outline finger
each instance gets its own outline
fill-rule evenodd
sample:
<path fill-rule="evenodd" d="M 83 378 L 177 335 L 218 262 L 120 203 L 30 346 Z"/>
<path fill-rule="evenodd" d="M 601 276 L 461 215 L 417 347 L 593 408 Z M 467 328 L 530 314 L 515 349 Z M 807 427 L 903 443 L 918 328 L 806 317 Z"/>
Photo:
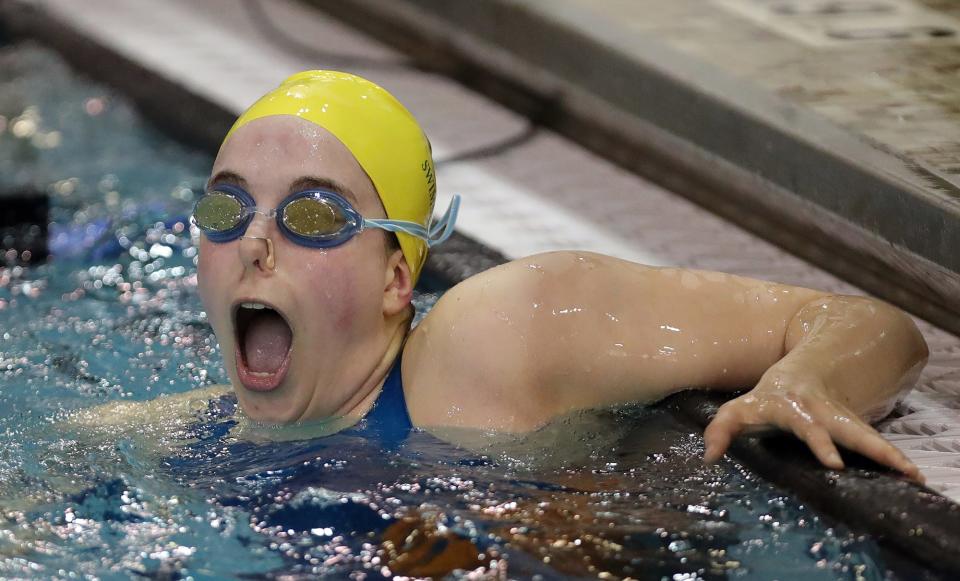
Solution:
<path fill-rule="evenodd" d="M 730 443 L 744 428 L 744 423 L 740 412 L 733 406 L 726 404 L 719 409 L 717 414 L 704 431 L 705 448 L 704 463 L 710 464 L 715 463 L 723 456 L 729 447 Z"/>
<path fill-rule="evenodd" d="M 902 473 L 908 477 L 923 484 L 925 480 L 917 466 L 907 458 L 905 454 L 884 438 L 869 425 L 858 422 L 849 422 L 837 421 L 833 432 L 835 440 L 845 447 L 871 459 L 883 465 L 888 466 Z"/>
<path fill-rule="evenodd" d="M 924 483 L 925 479 L 916 465 L 899 449 L 880 435 L 875 429 L 856 415 L 844 410 L 836 410 L 835 406 L 818 403 L 820 416 L 832 418 L 829 423 L 832 436 L 836 442 L 845 447 L 884 465 L 899 471 L 908 477 L 920 483 Z"/>
<path fill-rule="evenodd" d="M 791 432 L 805 443 L 821 464 L 829 468 L 838 470 L 843 469 L 844 464 L 829 432 L 823 425 L 818 418 L 823 417 L 800 400 L 792 399 L 789 407 L 784 409 L 773 417 L 769 418 L 771 423 Z"/>
<path fill-rule="evenodd" d="M 829 431 L 819 424 L 810 424 L 804 420 L 800 420 L 806 425 L 791 426 L 792 430 L 798 437 L 804 441 L 817 458 L 821 464 L 831 469 L 840 470 L 844 468 L 844 464 L 837 448 Z"/>
<path fill-rule="evenodd" d="M 866 433 L 861 433 L 860 437 L 851 439 L 849 444 L 843 442 L 845 446 L 883 465 L 888 466 L 904 474 L 912 479 L 922 482 L 922 476 L 917 466 L 912 462 L 899 450 L 879 435 Z"/>

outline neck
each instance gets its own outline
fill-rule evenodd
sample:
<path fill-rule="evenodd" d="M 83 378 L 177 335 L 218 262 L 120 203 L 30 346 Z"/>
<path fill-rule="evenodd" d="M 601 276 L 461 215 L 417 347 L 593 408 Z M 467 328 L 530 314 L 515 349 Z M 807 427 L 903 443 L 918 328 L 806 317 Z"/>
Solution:
<path fill-rule="evenodd" d="M 347 421 L 351 425 L 366 415 L 372 407 L 380 393 L 387 376 L 402 349 L 409 330 L 412 314 L 409 309 L 385 325 L 386 348 L 383 354 L 364 379 L 354 393 L 334 415 Z"/>

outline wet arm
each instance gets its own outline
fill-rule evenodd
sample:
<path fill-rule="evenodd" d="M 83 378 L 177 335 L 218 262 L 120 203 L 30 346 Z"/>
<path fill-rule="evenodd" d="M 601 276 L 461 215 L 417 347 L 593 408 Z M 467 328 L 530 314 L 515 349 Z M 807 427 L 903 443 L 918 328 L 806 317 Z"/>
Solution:
<path fill-rule="evenodd" d="M 705 435 L 707 461 L 717 460 L 728 447 L 731 439 L 742 431 L 772 426 L 793 432 L 807 443 L 824 465 L 842 469 L 843 463 L 834 442 L 898 469 L 914 478 L 922 480 L 916 467 L 901 453 L 866 424 L 889 413 L 898 396 L 913 386 L 927 360 L 928 352 L 925 341 L 912 320 L 901 311 L 884 303 L 863 297 L 829 296 L 812 301 L 801 308 L 789 323 L 785 338 L 785 356 L 764 373 L 752 391 L 722 406 Z"/>
<path fill-rule="evenodd" d="M 206 409 L 210 400 L 229 393 L 232 388 L 224 385 L 216 385 L 176 394 L 162 395 L 152 400 L 142 401 L 116 401 L 74 411 L 68 419 L 67 424 L 74 427 L 114 434 L 125 431 L 135 432 L 144 430 L 144 426 L 162 426 L 169 431 L 195 421 L 196 414 Z"/>
<path fill-rule="evenodd" d="M 897 310 L 872 299 L 832 296 L 819 291 L 712 272 L 650 267 L 590 253 L 556 252 L 515 261 L 473 278 L 448 292 L 411 340 L 410 356 L 420 353 L 423 386 L 440 385 L 444 389 L 425 389 L 411 408 L 424 410 L 421 421 L 511 431 L 531 430 L 554 418 L 578 410 L 632 402 L 654 401 L 681 389 L 753 390 L 725 405 L 707 432 L 708 459 L 718 459 L 739 432 L 768 426 L 790 430 L 808 442 L 824 463 L 832 466 L 833 440 L 907 472 L 910 463 L 857 416 L 887 409 L 898 390 L 908 387 L 923 363 L 926 347 L 911 320 Z"/>
<path fill-rule="evenodd" d="M 779 363 L 779 368 L 817 369 L 828 393 L 860 416 L 870 420 L 879 419 L 888 414 L 900 394 L 912 387 L 928 357 L 927 345 L 915 324 L 905 313 L 885 303 L 864 297 L 844 296 L 830 296 L 806 304 L 792 320 L 785 338 L 786 355 Z"/>
<path fill-rule="evenodd" d="M 874 299 L 830 295 L 819 291 L 712 272 L 650 267 L 588 253 L 550 253 L 510 264 L 498 276 L 505 279 L 504 288 L 516 289 L 508 298 L 490 290 L 469 301 L 475 315 L 486 320 L 486 335 L 506 338 L 486 348 L 505 350 L 494 360 L 509 361 L 523 348 L 527 362 L 520 375 L 528 384 L 510 392 L 526 396 L 528 407 L 541 412 L 540 420 L 591 407 L 656 400 L 687 387 L 727 390 L 753 389 L 722 407 L 706 434 L 708 461 L 720 457 L 738 432 L 771 427 L 789 430 L 807 442 L 824 465 L 842 467 L 834 441 L 915 476 L 916 468 L 863 421 L 884 415 L 900 392 L 911 387 L 926 359 L 926 345 L 911 319 L 898 310 Z M 526 420 L 533 424 L 538 415 L 527 413 Z M 486 289 L 499 287 L 488 280 Z"/>
<path fill-rule="evenodd" d="M 556 252 L 521 259 L 479 274 L 449 290 L 410 338 L 405 356 L 415 361 L 425 396 L 415 397 L 414 408 L 422 408 L 425 423 L 434 418 L 501 430 L 524 431 L 572 411 L 631 402 L 654 401 L 689 386 L 736 390 L 753 385 L 770 366 L 783 356 L 785 333 L 792 318 L 803 305 L 825 294 L 723 274 L 651 267 L 590 253 Z M 454 384 L 458 389 L 434 389 L 429 386 Z M 497 417 L 496 424 L 475 419 Z M 458 408 L 476 413 L 447 413 Z"/>
<path fill-rule="evenodd" d="M 919 478 L 918 469 L 863 420 L 877 419 L 888 413 L 899 394 L 913 386 L 927 358 L 927 346 L 912 320 L 901 311 L 882 302 L 863 297 L 829 295 L 818 291 L 711 272 L 650 268 L 604 257 L 560 254 L 541 258 L 558 277 L 538 290 L 543 302 L 565 305 L 554 313 L 587 315 L 578 320 L 554 315 L 539 326 L 552 338 L 575 338 L 567 349 L 556 349 L 558 340 L 537 342 L 546 347 L 535 360 L 546 363 L 535 375 L 544 379 L 538 384 L 552 395 L 541 400 L 553 404 L 555 413 L 599 405 L 657 399 L 682 388 L 753 389 L 723 406 L 705 434 L 707 461 L 718 460 L 738 433 L 770 427 L 791 431 L 805 441 L 823 464 L 836 468 L 844 466 L 834 442 Z M 572 259 L 574 264 L 594 261 L 595 267 L 587 273 L 563 265 Z M 578 287 L 592 278 L 593 292 Z"/>

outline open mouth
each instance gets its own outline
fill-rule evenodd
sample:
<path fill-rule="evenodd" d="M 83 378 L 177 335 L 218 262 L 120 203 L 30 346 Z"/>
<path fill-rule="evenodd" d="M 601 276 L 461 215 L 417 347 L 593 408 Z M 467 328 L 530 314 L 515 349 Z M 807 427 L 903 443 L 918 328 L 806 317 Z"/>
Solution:
<path fill-rule="evenodd" d="M 284 378 L 289 367 L 293 333 L 291 327 L 283 315 L 273 307 L 262 302 L 246 301 L 235 304 L 233 314 L 235 335 L 236 363 L 239 381 L 247 388 L 254 391 L 270 391 L 277 388 Z"/>

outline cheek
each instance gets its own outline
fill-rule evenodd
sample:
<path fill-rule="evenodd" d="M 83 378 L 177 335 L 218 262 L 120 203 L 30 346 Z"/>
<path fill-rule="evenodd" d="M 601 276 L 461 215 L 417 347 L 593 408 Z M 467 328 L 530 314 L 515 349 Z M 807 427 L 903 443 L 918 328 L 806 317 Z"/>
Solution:
<path fill-rule="evenodd" d="M 377 321 L 380 314 L 380 288 L 382 284 L 382 276 L 369 261 L 369 257 L 361 257 L 359 253 L 351 252 L 342 253 L 328 252 L 321 261 L 304 262 L 303 281 L 312 294 L 313 308 L 320 312 L 326 312 L 331 326 L 339 333 L 346 333 L 367 327 Z"/>
<path fill-rule="evenodd" d="M 201 240 L 198 261 L 198 292 L 204 308 L 211 316 L 211 309 L 214 305 L 222 304 L 225 289 L 229 284 L 227 270 L 230 262 L 226 258 L 226 247 L 215 245 L 205 240 Z"/>
<path fill-rule="evenodd" d="M 309 293 L 308 301 L 311 309 L 316 313 L 325 313 L 328 323 L 338 332 L 344 332 L 348 330 L 358 311 L 357 292 L 360 287 L 356 275 L 356 270 L 350 267 L 349 261 L 339 259 L 328 252 L 320 259 L 315 256 L 313 260 L 301 262 L 304 266 L 299 282 L 304 286 L 303 291 Z"/>
<path fill-rule="evenodd" d="M 340 281 L 338 292 L 340 296 L 347 298 L 340 303 L 340 307 L 336 313 L 336 317 L 334 321 L 334 327 L 338 332 L 345 333 L 355 324 L 357 314 L 362 306 L 357 303 L 357 297 L 356 292 L 357 286 L 354 280 L 348 277 L 343 277 Z"/>

